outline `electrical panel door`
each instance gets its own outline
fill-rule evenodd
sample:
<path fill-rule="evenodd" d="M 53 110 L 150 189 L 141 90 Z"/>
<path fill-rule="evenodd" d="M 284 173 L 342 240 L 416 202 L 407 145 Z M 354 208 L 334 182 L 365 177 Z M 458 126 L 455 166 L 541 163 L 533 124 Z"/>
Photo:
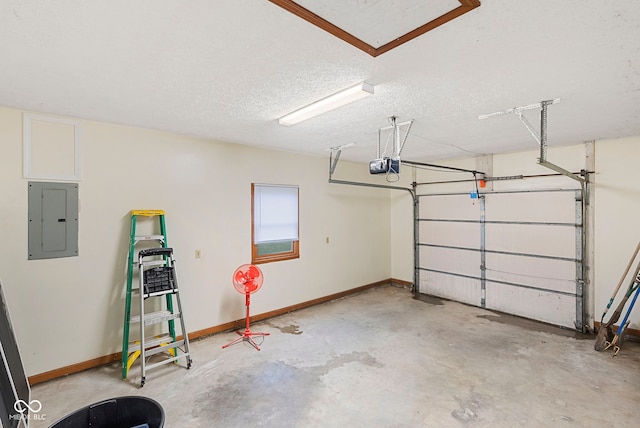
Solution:
<path fill-rule="evenodd" d="M 28 259 L 41 259 L 78 256 L 78 184 L 72 183 L 42 182 L 29 182 L 28 199 Z"/>

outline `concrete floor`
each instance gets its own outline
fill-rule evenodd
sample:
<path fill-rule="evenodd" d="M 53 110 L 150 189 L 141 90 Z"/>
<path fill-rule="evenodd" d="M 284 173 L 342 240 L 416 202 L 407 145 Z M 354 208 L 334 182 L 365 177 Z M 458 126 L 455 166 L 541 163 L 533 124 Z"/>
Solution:
<path fill-rule="evenodd" d="M 139 388 L 139 367 L 135 364 L 129 380 L 121 380 L 118 363 L 33 386 L 32 397 L 41 401 L 47 424 L 33 421 L 31 427 L 46 426 L 74 410 L 103 399 L 126 395 L 146 395 L 161 403 L 166 413 L 166 427 L 498 427 L 640 427 L 640 343 L 628 341 L 615 359 L 610 352 L 595 352 L 593 337 L 579 337 L 576 333 L 456 303 L 430 298 L 414 299 L 407 289 L 386 286 L 251 325 L 253 330 L 270 332 L 258 353 L 246 341 L 223 350 L 221 346 L 238 336 L 230 332 L 192 342 L 194 363 L 190 371 L 172 364 L 149 371 L 145 388 Z"/>

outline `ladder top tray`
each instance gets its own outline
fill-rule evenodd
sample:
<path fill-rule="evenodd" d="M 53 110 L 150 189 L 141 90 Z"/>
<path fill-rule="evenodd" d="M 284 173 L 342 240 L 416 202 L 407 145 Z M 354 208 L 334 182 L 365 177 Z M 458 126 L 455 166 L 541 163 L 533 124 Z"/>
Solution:
<path fill-rule="evenodd" d="M 158 248 L 154 248 L 144 249 L 139 251 L 139 257 L 160 256 L 171 255 L 173 252 L 173 248 L 167 247 L 162 247 Z"/>
<path fill-rule="evenodd" d="M 132 210 L 130 215 L 150 216 L 165 215 L 165 211 L 163 210 Z"/>

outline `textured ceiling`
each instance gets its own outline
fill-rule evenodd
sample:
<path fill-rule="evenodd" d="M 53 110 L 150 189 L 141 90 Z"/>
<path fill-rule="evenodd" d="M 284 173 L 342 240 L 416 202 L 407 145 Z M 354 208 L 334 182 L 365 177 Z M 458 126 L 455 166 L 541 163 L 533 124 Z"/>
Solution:
<path fill-rule="evenodd" d="M 242 144 L 327 156 L 326 147 L 356 142 L 342 157 L 365 162 L 375 157 L 378 129 L 388 125 L 388 116 L 415 121 L 402 158 L 425 161 L 536 148 L 536 143 L 515 116 L 504 116 L 478 121 L 478 115 L 559 97 L 562 103 L 549 107 L 549 145 L 567 145 L 590 140 L 640 134 L 640 9 L 636 2 L 623 0 L 538 0 L 534 1 L 484 0 L 481 6 L 380 56 L 374 58 L 266 0 L 209 1 L 105 0 L 8 0 L 0 3 L 0 105 L 41 112 L 164 130 Z M 363 80 L 375 85 L 375 95 L 291 127 L 277 125 L 280 116 Z M 383 5 L 393 12 L 384 31 L 377 34 L 373 25 L 362 36 L 381 44 L 396 31 L 404 32 L 405 16 L 424 12 L 410 9 L 423 2 L 358 0 L 347 2 L 355 9 Z M 376 15 L 352 13 L 352 25 L 362 27 Z M 537 111 L 527 112 L 530 122 L 537 123 Z"/>

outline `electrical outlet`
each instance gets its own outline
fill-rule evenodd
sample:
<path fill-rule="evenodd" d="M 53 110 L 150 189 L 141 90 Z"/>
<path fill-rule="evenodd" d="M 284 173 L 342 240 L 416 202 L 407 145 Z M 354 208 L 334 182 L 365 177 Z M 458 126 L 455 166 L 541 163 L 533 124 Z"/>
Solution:
<path fill-rule="evenodd" d="M 201 255 L 201 250 L 195 250 L 195 258 L 197 259 L 201 259 L 202 253 Z"/>

